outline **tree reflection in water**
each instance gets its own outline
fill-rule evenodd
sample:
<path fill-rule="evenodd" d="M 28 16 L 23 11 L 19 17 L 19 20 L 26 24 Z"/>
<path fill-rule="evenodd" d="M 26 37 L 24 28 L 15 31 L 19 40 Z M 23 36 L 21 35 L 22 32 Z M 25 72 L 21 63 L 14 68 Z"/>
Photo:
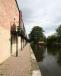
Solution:
<path fill-rule="evenodd" d="M 45 48 L 37 44 L 33 43 L 31 43 L 31 48 L 32 48 L 37 61 L 38 62 L 43 61 L 44 56 L 44 52 Z"/>
<path fill-rule="evenodd" d="M 58 51 L 57 62 L 61 67 L 61 48 L 59 48 Z"/>
<path fill-rule="evenodd" d="M 55 55 L 53 56 L 57 55 L 58 49 L 57 47 L 50 46 L 48 47 L 47 45 L 47 50 L 48 54 Z"/>
<path fill-rule="evenodd" d="M 61 47 L 59 46 L 51 46 L 47 47 L 49 46 L 46 47 L 38 45 L 34 43 L 31 43 L 31 46 L 35 55 L 36 59 L 38 62 L 39 67 L 42 74 L 42 76 L 61 76 Z M 47 49 L 46 50 L 46 48 L 47 48 Z"/>
<path fill-rule="evenodd" d="M 37 61 L 38 62 L 39 62 L 43 61 L 44 57 L 44 52 L 45 54 L 46 48 L 43 46 L 41 46 L 37 44 L 33 43 L 31 43 L 31 48 L 32 48 Z M 47 53 L 56 57 L 57 58 L 57 62 L 59 65 L 60 67 L 61 65 L 61 47 L 59 46 L 50 46 L 48 47 L 47 45 Z"/>
<path fill-rule="evenodd" d="M 42 62 L 44 58 L 44 54 L 46 50 L 46 48 L 43 46 L 37 45 L 39 44 L 31 43 L 31 48 L 32 48 L 37 61 L 38 62 Z M 47 52 L 48 54 L 56 57 L 58 65 L 61 66 L 61 47 L 59 46 L 48 46 L 50 47 L 47 46 Z"/>
<path fill-rule="evenodd" d="M 55 47 L 55 46 L 50 47 L 52 46 L 48 47 L 47 46 L 47 50 L 48 54 L 50 54 L 54 56 L 56 56 L 57 60 L 57 62 L 59 65 L 60 67 L 61 65 L 61 47 L 60 46 L 56 47 L 58 46 Z"/>

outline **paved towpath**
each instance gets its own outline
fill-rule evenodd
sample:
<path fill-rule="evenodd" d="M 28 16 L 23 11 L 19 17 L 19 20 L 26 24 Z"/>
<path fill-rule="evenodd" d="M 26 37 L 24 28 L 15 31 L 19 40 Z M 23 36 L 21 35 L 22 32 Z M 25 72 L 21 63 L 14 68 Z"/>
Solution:
<path fill-rule="evenodd" d="M 30 50 L 29 44 L 27 44 L 25 48 L 21 51 L 20 49 L 19 52 L 19 56 L 17 57 L 14 55 L 13 55 L 6 60 L 5 62 L 0 65 L 0 76 L 31 76 L 31 60 L 30 56 L 31 58 L 30 54 L 31 54 L 29 50 Z"/>

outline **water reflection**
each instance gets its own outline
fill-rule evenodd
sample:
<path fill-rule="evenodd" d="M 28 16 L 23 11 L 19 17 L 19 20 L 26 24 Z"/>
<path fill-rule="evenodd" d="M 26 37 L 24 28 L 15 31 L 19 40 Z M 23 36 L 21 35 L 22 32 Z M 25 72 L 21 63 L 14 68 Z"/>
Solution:
<path fill-rule="evenodd" d="M 61 48 L 59 48 L 57 59 L 57 63 L 61 66 Z"/>
<path fill-rule="evenodd" d="M 56 46 L 52 47 L 54 46 L 50 46 L 46 48 L 43 46 L 42 46 L 35 44 L 32 43 L 31 46 L 35 55 L 38 62 L 38 64 L 40 68 L 42 75 L 43 76 L 61 76 L 61 47 L 60 46 Z"/>
<path fill-rule="evenodd" d="M 44 56 L 44 52 L 45 48 L 37 44 L 32 43 L 31 46 L 35 55 L 37 62 L 43 61 Z"/>
<path fill-rule="evenodd" d="M 56 57 L 57 59 L 58 66 L 59 64 L 61 67 L 61 47 L 53 47 L 49 46 L 51 47 L 47 47 L 47 51 L 49 55 L 50 54 Z"/>
<path fill-rule="evenodd" d="M 61 48 L 59 47 L 50 47 L 52 46 L 48 47 L 47 48 L 44 53 L 45 55 L 45 59 L 44 57 L 43 61 L 38 63 L 39 65 L 43 76 L 61 76 Z"/>
<path fill-rule="evenodd" d="M 50 54 L 55 56 L 57 54 L 58 50 L 58 48 L 56 47 L 54 47 L 50 46 L 52 47 L 47 47 L 47 52 Z"/>

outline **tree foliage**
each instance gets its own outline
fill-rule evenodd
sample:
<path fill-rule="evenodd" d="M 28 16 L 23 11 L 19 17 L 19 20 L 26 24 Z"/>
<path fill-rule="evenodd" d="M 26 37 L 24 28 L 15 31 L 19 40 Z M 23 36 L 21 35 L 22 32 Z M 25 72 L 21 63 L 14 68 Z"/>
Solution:
<path fill-rule="evenodd" d="M 60 35 L 61 37 L 61 25 L 56 29 L 57 35 Z"/>
<path fill-rule="evenodd" d="M 52 35 L 48 37 L 47 40 L 47 45 L 55 45 L 57 41 L 57 36 L 56 35 Z"/>
<path fill-rule="evenodd" d="M 61 24 L 56 30 L 56 34 L 54 35 L 49 36 L 47 39 L 47 43 L 48 45 L 52 45 L 61 43 Z"/>
<path fill-rule="evenodd" d="M 43 33 L 44 32 L 42 28 L 38 26 L 34 26 L 36 27 L 33 27 L 32 31 L 30 32 L 29 37 L 31 41 L 36 42 L 43 41 L 43 37 L 45 37 Z"/>

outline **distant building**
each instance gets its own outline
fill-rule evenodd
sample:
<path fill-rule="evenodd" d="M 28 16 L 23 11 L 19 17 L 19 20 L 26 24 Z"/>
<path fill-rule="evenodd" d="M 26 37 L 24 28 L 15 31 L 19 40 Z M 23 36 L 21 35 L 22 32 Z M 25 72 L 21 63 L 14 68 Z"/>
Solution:
<path fill-rule="evenodd" d="M 11 50 L 10 45 L 11 47 L 10 43 L 10 39 L 11 37 L 10 32 L 11 28 L 13 25 L 14 24 L 17 26 L 13 28 L 16 29 L 19 24 L 19 19 L 20 21 L 20 27 L 23 27 L 22 12 L 20 10 L 20 20 L 19 17 L 19 10 L 18 5 L 16 0 L 0 0 L 0 63 L 1 63 L 8 58 L 11 54 L 10 53 L 10 48 Z M 16 52 L 15 51 L 15 48 L 16 44 L 13 44 L 13 49 L 12 53 Z M 20 42 L 19 44 L 21 45 Z"/>

